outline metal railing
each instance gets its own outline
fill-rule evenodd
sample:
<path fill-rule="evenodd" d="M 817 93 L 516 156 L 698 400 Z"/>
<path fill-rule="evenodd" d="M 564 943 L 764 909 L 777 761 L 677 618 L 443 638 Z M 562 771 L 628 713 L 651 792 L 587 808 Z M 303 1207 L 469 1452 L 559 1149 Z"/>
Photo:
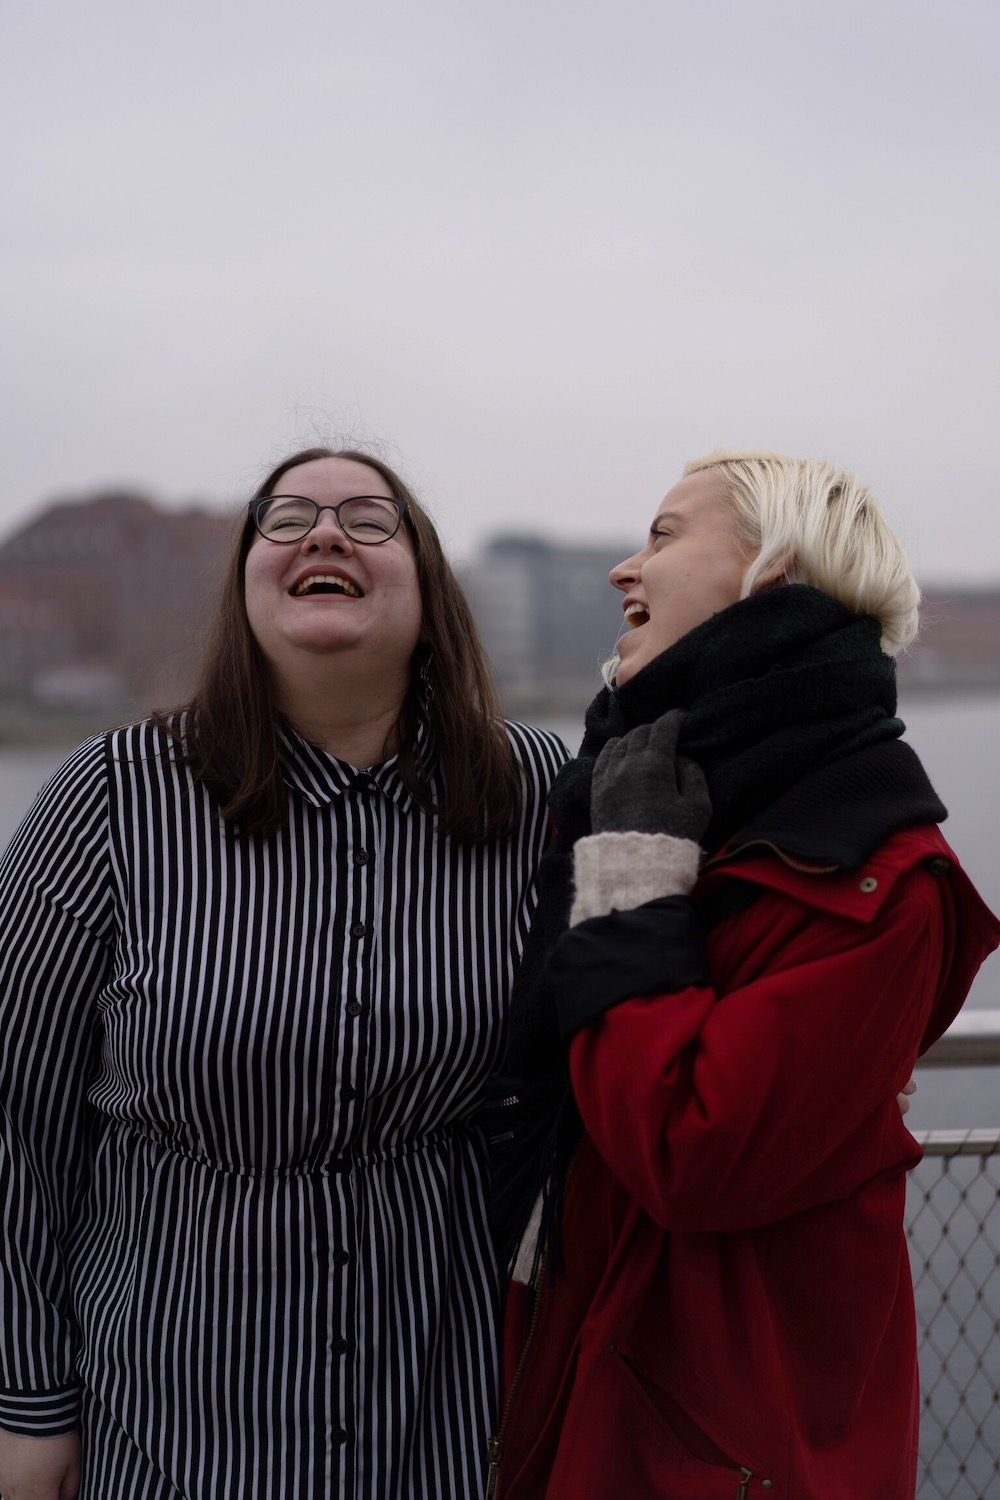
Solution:
<path fill-rule="evenodd" d="M 910 1176 L 907 1203 L 907 1223 L 917 1311 L 922 1400 L 918 1500 L 983 1500 L 1000 1495 L 1000 1125 L 970 1129 L 913 1132 L 924 1151 L 924 1160 Z M 961 1014 L 940 1042 L 921 1060 L 921 1067 L 994 1066 L 1000 1064 L 1000 1011 L 979 1010 Z M 1000 1118 L 1000 1077 L 998 1073 L 997 1114 Z"/>
<path fill-rule="evenodd" d="M 1000 1010 L 980 1009 L 961 1012 L 938 1042 L 920 1059 L 919 1067 L 945 1067 L 1000 1064 Z"/>

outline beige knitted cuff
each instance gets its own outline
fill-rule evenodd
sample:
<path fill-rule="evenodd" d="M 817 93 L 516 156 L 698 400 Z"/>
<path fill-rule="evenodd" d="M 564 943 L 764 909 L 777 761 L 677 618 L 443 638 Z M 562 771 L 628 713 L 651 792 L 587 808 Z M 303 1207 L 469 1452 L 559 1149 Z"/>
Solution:
<path fill-rule="evenodd" d="M 591 917 L 607 915 L 613 910 L 627 910 L 661 897 L 689 893 L 697 880 L 701 851 L 695 842 L 665 834 L 649 834 L 631 831 L 602 833 L 581 838 L 574 847 L 574 872 L 575 894 L 569 920 L 571 927 Z"/>

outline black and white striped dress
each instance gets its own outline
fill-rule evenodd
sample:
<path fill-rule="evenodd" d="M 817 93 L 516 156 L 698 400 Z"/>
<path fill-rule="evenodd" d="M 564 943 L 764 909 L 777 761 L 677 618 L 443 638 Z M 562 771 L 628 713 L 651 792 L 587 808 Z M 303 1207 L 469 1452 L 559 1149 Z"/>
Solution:
<path fill-rule="evenodd" d="M 513 724 L 509 731 L 525 773 L 525 814 L 515 837 L 478 848 L 441 840 L 407 792 L 394 760 L 361 774 L 289 734 L 282 745 L 290 808 L 289 827 L 273 838 L 233 838 L 198 782 L 174 763 L 161 732 L 147 723 L 87 741 L 52 779 L 15 835 L 0 871 L 0 1427 L 41 1436 L 72 1428 L 83 1402 L 85 1500 L 359 1497 L 390 1500 L 472 1496 L 480 1492 L 495 1386 L 495 1278 L 485 1220 L 485 1142 L 472 1117 L 483 1082 L 497 1061 L 509 984 L 533 905 L 532 881 L 545 837 L 545 795 L 567 751 L 554 736 Z"/>

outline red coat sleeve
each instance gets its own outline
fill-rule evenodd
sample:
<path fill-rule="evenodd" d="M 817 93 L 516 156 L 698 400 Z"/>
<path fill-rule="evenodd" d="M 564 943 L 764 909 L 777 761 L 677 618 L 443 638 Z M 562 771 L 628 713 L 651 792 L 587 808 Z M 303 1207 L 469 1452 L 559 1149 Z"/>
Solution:
<path fill-rule="evenodd" d="M 902 1122 L 895 1095 L 907 1079 L 949 958 L 952 928 L 950 900 L 941 882 L 919 865 L 903 875 L 873 923 L 866 924 L 769 891 L 748 911 L 722 924 L 708 946 L 715 986 L 695 985 L 617 1003 L 573 1037 L 569 1054 L 573 1086 L 586 1129 L 613 1172 L 654 1219 L 668 1229 L 719 1231 L 754 1228 L 850 1193 L 880 1171 L 914 1163 L 920 1153 Z"/>

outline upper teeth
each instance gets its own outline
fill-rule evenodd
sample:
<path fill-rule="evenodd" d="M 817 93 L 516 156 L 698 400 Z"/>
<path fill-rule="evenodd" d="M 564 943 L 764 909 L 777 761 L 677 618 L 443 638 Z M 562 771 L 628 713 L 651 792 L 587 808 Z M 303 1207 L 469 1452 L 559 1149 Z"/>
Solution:
<path fill-rule="evenodd" d="M 362 597 L 362 592 L 355 584 L 346 578 L 338 575 L 324 575 L 309 575 L 300 581 L 293 590 L 294 594 L 300 596 L 307 592 L 310 588 L 318 584 L 327 584 L 336 586 L 345 593 L 353 597 Z"/>
<path fill-rule="evenodd" d="M 624 616 L 626 624 L 633 628 L 647 621 L 649 617 L 647 608 L 637 602 L 631 602 L 624 608 Z"/>

